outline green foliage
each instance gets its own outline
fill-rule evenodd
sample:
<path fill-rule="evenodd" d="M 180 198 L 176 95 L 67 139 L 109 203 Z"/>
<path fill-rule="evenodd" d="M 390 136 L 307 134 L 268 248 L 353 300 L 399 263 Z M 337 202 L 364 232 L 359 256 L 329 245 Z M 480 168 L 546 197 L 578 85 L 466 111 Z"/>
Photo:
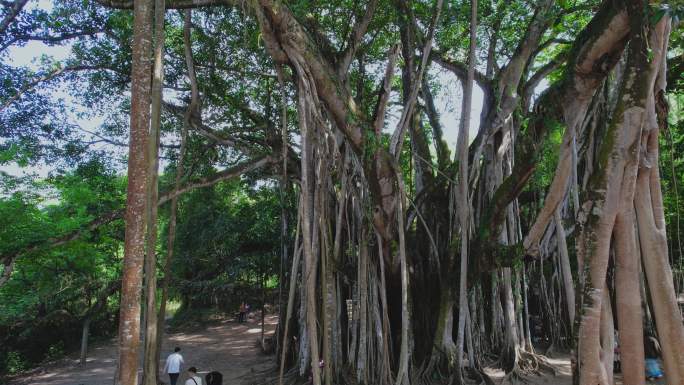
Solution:
<path fill-rule="evenodd" d="M 244 295 L 257 302 L 259 295 L 257 289 L 262 286 L 271 287 L 277 284 L 280 249 L 280 198 L 276 188 L 267 183 L 260 186 L 251 186 L 243 182 L 235 181 L 220 184 L 213 188 L 198 190 L 184 196 L 178 216 L 176 246 L 173 275 L 180 278 L 174 282 L 174 290 L 183 302 L 182 309 L 217 305 L 221 308 L 232 311 Z"/>
<path fill-rule="evenodd" d="M 20 251 L 24 253 L 16 261 L 12 279 L 0 288 L 0 357 L 6 356 L 5 367 L 0 366 L 0 373 L 26 369 L 40 362 L 59 358 L 68 350 L 76 347 L 79 342 L 81 318 L 90 307 L 99 293 L 110 281 L 119 279 L 122 222 L 103 226 L 75 241 L 56 247 L 48 247 L 50 240 L 72 232 L 102 214 L 121 207 L 123 202 L 123 179 L 118 177 L 101 162 L 91 161 L 72 171 L 38 182 L 12 184 L 13 192 L 0 198 L 0 255 L 11 255 Z M 95 337 L 109 335 L 114 331 L 116 304 L 111 302 L 95 320 L 92 329 Z"/>
<path fill-rule="evenodd" d="M 21 372 L 27 369 L 28 364 L 21 356 L 19 352 L 13 351 L 8 352 L 4 363 L 5 371 L 10 374 L 16 374 Z"/>

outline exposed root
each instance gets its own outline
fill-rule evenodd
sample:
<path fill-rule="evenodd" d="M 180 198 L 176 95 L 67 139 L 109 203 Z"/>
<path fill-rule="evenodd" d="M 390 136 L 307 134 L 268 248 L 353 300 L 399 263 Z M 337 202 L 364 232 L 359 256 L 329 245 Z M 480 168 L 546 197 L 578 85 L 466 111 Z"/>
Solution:
<path fill-rule="evenodd" d="M 250 372 L 240 378 L 243 379 L 249 378 L 250 379 L 244 383 L 251 385 L 279 385 L 279 377 L 277 371 L 273 370 L 273 367 L 268 369 L 257 372 Z M 306 383 L 299 375 L 298 370 L 296 367 L 289 370 L 283 374 L 283 385 L 296 385 Z"/>
<path fill-rule="evenodd" d="M 512 370 L 505 375 L 501 382 L 502 384 L 506 382 L 511 383 L 527 383 L 526 378 L 533 375 L 541 375 L 542 372 L 546 372 L 555 376 L 557 374 L 555 369 L 547 360 L 544 356 L 521 349 L 516 349 L 516 362 Z"/>

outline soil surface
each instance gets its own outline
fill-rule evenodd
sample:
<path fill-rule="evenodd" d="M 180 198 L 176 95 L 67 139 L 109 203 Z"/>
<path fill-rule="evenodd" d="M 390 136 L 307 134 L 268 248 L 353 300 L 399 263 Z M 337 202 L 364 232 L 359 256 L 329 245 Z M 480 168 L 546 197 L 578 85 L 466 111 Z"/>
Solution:
<path fill-rule="evenodd" d="M 167 334 L 163 343 L 161 364 L 163 367 L 165 357 L 177 346 L 181 347 L 186 367 L 197 366 L 202 379 L 206 373 L 216 370 L 224 375 L 224 385 L 241 385 L 253 381 L 266 371 L 274 368 L 274 357 L 262 354 L 258 342 L 261 331 L 260 324 L 255 317 L 249 317 L 246 323 L 239 324 L 234 320 L 223 320 L 199 327 L 189 328 Z M 117 346 L 116 339 L 95 344 L 90 349 L 86 367 L 78 365 L 78 354 L 15 378 L 7 385 L 112 385 L 116 368 Z M 555 357 L 547 357 L 546 361 L 553 369 L 555 375 L 549 374 L 525 376 L 524 383 L 531 385 L 572 385 L 570 357 L 562 354 Z M 501 370 L 487 368 L 486 372 L 497 385 L 506 385 L 511 383 Z M 268 336 L 272 335 L 277 324 L 277 318 L 269 315 L 266 319 L 265 329 Z M 621 375 L 615 374 L 616 385 L 622 385 Z M 646 384 L 666 385 L 665 379 Z M 177 384 L 182 385 L 187 377 L 184 373 Z M 161 380 L 168 382 L 168 377 L 164 375 Z"/>
<path fill-rule="evenodd" d="M 256 371 L 261 371 L 273 365 L 273 356 L 263 355 L 258 344 L 261 332 L 260 321 L 251 316 L 246 323 L 238 323 L 233 320 L 223 320 L 191 330 L 184 330 L 167 334 L 163 342 L 161 368 L 166 356 L 172 352 L 175 346 L 179 346 L 185 361 L 184 369 L 196 366 L 202 379 L 209 371 L 220 371 L 224 376 L 224 385 L 235 385 L 242 384 Z M 112 385 L 116 369 L 117 341 L 111 340 L 96 344 L 91 347 L 85 367 L 79 366 L 78 353 L 58 362 L 51 364 L 12 380 L 8 385 Z M 266 317 L 265 327 L 267 335 L 273 335 L 277 321 L 275 316 Z M 187 377 L 185 373 L 179 378 L 178 385 L 184 384 Z M 168 383 L 168 376 L 163 375 L 161 380 Z"/>
<path fill-rule="evenodd" d="M 522 381 L 517 381 L 511 382 L 509 377 L 505 376 L 505 373 L 501 369 L 486 368 L 485 371 L 497 385 L 521 384 L 534 385 L 572 385 L 572 372 L 570 356 L 566 354 L 558 354 L 557 356 L 551 357 L 545 357 L 546 362 L 554 371 L 555 375 L 545 372 L 540 375 L 529 375 L 524 377 Z M 666 378 L 650 381 L 645 381 L 645 385 L 667 385 Z M 614 374 L 615 385 L 623 385 L 622 376 L 619 372 Z"/>

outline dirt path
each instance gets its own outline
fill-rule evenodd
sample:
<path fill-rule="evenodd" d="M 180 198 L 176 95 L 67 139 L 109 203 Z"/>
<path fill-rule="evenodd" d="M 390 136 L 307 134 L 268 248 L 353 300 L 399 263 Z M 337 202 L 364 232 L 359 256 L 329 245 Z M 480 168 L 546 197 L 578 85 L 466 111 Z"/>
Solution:
<path fill-rule="evenodd" d="M 260 372 L 273 366 L 273 356 L 262 355 L 256 343 L 262 329 L 256 319 L 249 319 L 247 323 L 239 324 L 232 320 L 221 321 L 197 330 L 186 330 L 167 335 L 163 343 L 162 356 L 167 356 L 175 346 L 180 346 L 186 363 L 185 368 L 196 366 L 203 378 L 206 373 L 215 370 L 224 374 L 224 385 L 240 385 L 255 377 L 256 372 Z M 79 367 L 77 354 L 57 363 L 46 366 L 31 374 L 14 379 L 7 385 L 112 385 L 117 355 L 116 340 L 96 344 L 90 351 L 87 366 Z M 571 375 L 570 360 L 567 354 L 547 359 L 557 375 L 546 374 L 529 376 L 524 379 L 529 385 L 568 385 L 572 384 Z M 508 385 L 503 372 L 498 369 L 486 369 L 487 374 L 498 384 Z M 266 330 L 268 335 L 272 335 L 277 323 L 275 315 L 266 318 Z M 656 382 L 647 382 L 648 385 L 665 384 L 664 379 Z M 621 377 L 618 373 L 616 377 L 616 385 L 622 385 Z M 184 374 L 177 383 L 183 384 L 186 378 Z M 163 375 L 162 380 L 168 383 L 168 377 Z"/>
<path fill-rule="evenodd" d="M 186 363 L 184 367 L 196 366 L 202 378 L 208 372 L 216 370 L 224 374 L 224 385 L 236 385 L 241 384 L 250 377 L 250 373 L 255 370 L 261 370 L 273 364 L 272 356 L 263 355 L 257 345 L 261 330 L 259 322 L 253 318 L 242 324 L 231 321 L 221 321 L 200 330 L 184 331 L 167 335 L 162 345 L 162 356 L 166 357 L 178 345 Z M 112 385 L 116 366 L 117 349 L 115 340 L 98 344 L 90 350 L 86 366 L 79 366 L 77 354 L 58 363 L 47 366 L 38 372 L 15 379 L 8 385 Z M 272 316 L 266 318 L 266 330 L 269 335 L 273 333 L 278 319 Z M 178 383 L 184 385 L 185 375 L 182 375 Z M 168 382 L 168 376 L 162 376 L 163 381 Z"/>

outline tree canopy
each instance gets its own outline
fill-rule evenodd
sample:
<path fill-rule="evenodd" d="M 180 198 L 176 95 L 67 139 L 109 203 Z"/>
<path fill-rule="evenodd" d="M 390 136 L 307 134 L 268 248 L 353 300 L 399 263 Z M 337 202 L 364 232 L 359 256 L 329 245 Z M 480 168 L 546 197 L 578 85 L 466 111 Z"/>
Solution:
<path fill-rule="evenodd" d="M 680 1 L 587 0 L 541 1 L 305 0 L 7 0 L 0 12 L 0 351 L 0 373 L 15 373 L 76 348 L 79 335 L 118 336 L 121 347 L 118 384 L 136 385 L 141 328 L 145 337 L 144 385 L 156 384 L 158 353 L 168 301 L 180 302 L 180 313 L 193 308 L 232 312 L 243 297 L 255 303 L 272 302 L 278 314 L 275 382 L 412 384 L 486 380 L 485 366 L 499 366 L 514 380 L 548 366 L 539 349 L 568 351 L 577 362 L 575 377 L 580 384 L 613 384 L 613 343 L 617 331 L 623 359 L 635 364 L 622 370 L 626 383 L 643 383 L 645 335 L 658 336 L 668 382 L 684 381 L 684 328 L 680 304 L 684 299 L 684 201 L 678 194 L 684 184 L 684 48 L 680 23 L 684 8 Z M 66 331 L 61 337 L 48 335 L 55 326 Z"/>

